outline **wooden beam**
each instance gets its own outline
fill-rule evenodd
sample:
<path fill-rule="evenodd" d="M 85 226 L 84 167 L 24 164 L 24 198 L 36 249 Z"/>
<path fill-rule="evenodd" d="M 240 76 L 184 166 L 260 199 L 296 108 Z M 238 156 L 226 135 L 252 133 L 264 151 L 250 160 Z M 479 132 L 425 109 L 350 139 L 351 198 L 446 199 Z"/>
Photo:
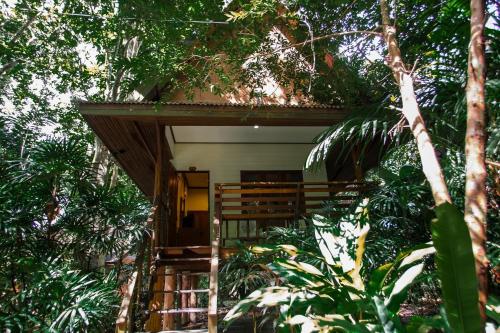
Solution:
<path fill-rule="evenodd" d="M 190 282 L 191 292 L 189 295 L 189 302 L 188 306 L 191 308 L 195 308 L 198 307 L 197 297 L 196 293 L 199 292 L 209 292 L 209 290 L 205 289 L 201 290 L 196 288 L 198 288 L 198 283 L 199 279 L 198 276 L 188 275 L 186 276 L 189 276 Z M 195 325 L 197 321 L 197 317 L 196 313 L 193 313 L 189 314 L 189 320 L 191 325 Z"/>
<path fill-rule="evenodd" d="M 277 219 L 278 220 L 285 219 L 289 219 L 294 217 L 294 213 L 275 213 L 259 214 L 255 213 L 257 214 L 222 214 L 223 220 L 258 220 L 262 219 L 267 220 Z"/>
<path fill-rule="evenodd" d="M 144 137 L 144 135 L 141 130 L 136 121 L 131 122 L 133 123 L 134 128 L 138 135 L 141 142 L 152 162 L 155 163 L 155 158 L 151 150 Z"/>
<path fill-rule="evenodd" d="M 295 188 L 272 188 L 260 189 L 256 188 L 252 189 L 224 189 L 224 194 L 294 194 L 298 191 L 302 193 L 326 193 L 347 192 L 352 191 L 354 192 L 360 190 L 357 188 L 348 188 L 341 186 L 331 185 L 330 187 L 308 188 L 300 188 L 299 190 Z"/>
<path fill-rule="evenodd" d="M 152 297 L 150 298 L 150 302 L 148 307 L 150 314 L 145 326 L 145 331 L 160 331 L 162 326 L 161 323 L 161 316 L 158 312 L 163 308 L 164 302 L 164 294 L 153 293 Z M 162 266 L 157 269 L 157 274 L 152 281 L 153 285 L 153 290 L 163 289 L 165 286 L 165 278 L 168 276 L 165 276 L 165 266 Z"/>
<path fill-rule="evenodd" d="M 162 210 L 161 208 L 162 204 L 161 200 L 162 184 L 163 167 L 162 148 L 162 136 L 160 128 L 160 124 L 156 123 L 156 145 L 155 167 L 154 190 L 153 198 L 154 205 L 157 205 L 159 209 L 154 220 L 153 232 L 153 236 L 154 234 L 152 245 L 154 248 L 152 248 L 152 254 L 155 255 L 154 249 L 159 246 L 159 240 L 160 226 L 162 215 Z"/>
<path fill-rule="evenodd" d="M 297 126 L 327 126 L 335 124 L 345 118 L 349 111 L 342 108 L 331 106 L 316 107 L 298 106 L 268 105 L 253 106 L 247 105 L 221 105 L 199 104 L 166 104 L 160 105 L 129 103 L 80 103 L 78 107 L 81 113 L 85 115 L 103 116 L 142 121 L 158 121 L 166 125 L 202 125 L 206 126 L 229 125 L 245 125 L 286 126 L 290 125 Z"/>
<path fill-rule="evenodd" d="M 190 280 L 189 271 L 183 271 L 181 277 L 181 286 L 182 290 L 186 290 L 191 288 L 190 285 Z M 189 305 L 189 295 L 185 293 L 180 293 L 181 303 L 181 308 L 191 308 Z M 183 326 L 189 321 L 189 317 L 188 313 L 182 313 L 181 316 L 181 325 Z"/>
<path fill-rule="evenodd" d="M 215 186 L 219 186 L 219 185 L 224 187 L 233 186 L 239 187 L 240 186 L 254 186 L 259 187 L 264 186 L 277 187 L 285 185 L 291 185 L 295 186 L 295 185 L 299 184 L 307 186 L 312 185 L 361 185 L 365 186 L 373 183 L 362 182 L 354 181 L 323 181 L 321 182 L 242 182 L 238 183 L 234 182 L 230 183 L 216 183 Z"/>

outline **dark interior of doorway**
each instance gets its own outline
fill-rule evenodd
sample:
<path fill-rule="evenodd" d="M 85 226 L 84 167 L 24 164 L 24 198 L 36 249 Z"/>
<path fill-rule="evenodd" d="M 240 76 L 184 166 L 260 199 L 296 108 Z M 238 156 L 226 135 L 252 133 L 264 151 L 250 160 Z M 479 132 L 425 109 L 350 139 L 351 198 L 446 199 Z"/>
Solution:
<path fill-rule="evenodd" d="M 177 246 L 208 246 L 210 242 L 209 207 L 209 171 L 177 171 L 177 182 L 178 186 L 177 193 L 177 238 L 176 240 Z"/>

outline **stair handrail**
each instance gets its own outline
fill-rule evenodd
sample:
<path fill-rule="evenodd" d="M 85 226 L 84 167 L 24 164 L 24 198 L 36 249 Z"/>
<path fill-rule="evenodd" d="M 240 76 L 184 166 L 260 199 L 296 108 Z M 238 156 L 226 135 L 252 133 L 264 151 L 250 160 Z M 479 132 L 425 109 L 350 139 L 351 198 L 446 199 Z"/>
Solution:
<path fill-rule="evenodd" d="M 154 202 L 147 219 L 147 227 L 144 233 L 135 261 L 135 269 L 128 281 L 127 288 L 121 303 L 116 323 L 115 333 L 122 333 L 127 332 L 132 333 L 134 329 L 134 324 L 133 320 L 135 300 L 137 295 L 141 288 L 143 277 L 143 272 L 144 256 L 147 248 L 151 241 L 151 235 L 149 231 L 153 224 L 156 217 L 157 202 Z"/>
<path fill-rule="evenodd" d="M 217 333 L 217 323 L 218 319 L 217 314 L 218 280 L 219 251 L 220 235 L 220 222 L 222 215 L 221 205 L 216 204 L 215 215 L 213 222 L 213 235 L 211 257 L 210 265 L 209 286 L 208 315 L 208 333 Z M 217 184 L 216 188 L 221 195 L 222 190 L 221 186 Z"/>
<path fill-rule="evenodd" d="M 133 305 L 136 286 L 138 272 L 137 271 L 133 273 L 128 282 L 127 289 L 121 303 L 120 309 L 118 315 L 116 322 L 116 327 L 115 332 L 120 333 L 130 331 L 129 329 L 130 323 L 131 325 L 130 315 L 133 310 Z"/>

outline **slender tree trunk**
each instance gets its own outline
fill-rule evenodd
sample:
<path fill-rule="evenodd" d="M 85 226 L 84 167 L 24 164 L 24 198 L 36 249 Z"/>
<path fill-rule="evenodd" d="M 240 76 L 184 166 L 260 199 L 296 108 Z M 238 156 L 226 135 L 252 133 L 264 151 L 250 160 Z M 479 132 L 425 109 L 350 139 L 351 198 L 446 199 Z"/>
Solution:
<path fill-rule="evenodd" d="M 117 166 L 116 162 L 113 162 L 111 169 L 111 174 L 110 178 L 109 185 L 110 188 L 114 188 L 117 184 L 118 178 L 118 171 L 119 173 L 118 164 Z"/>
<path fill-rule="evenodd" d="M 487 274 L 489 262 L 486 256 L 486 235 L 487 203 L 486 182 L 487 174 L 485 162 L 485 91 L 486 70 L 484 42 L 485 0 L 471 0 L 470 4 L 471 10 L 471 38 L 469 48 L 468 71 L 468 79 L 466 91 L 467 103 L 467 124 L 465 145 L 466 165 L 465 208 L 465 218 L 470 232 L 475 259 L 477 276 L 479 285 L 479 303 L 480 311 L 483 321 L 487 320 L 485 308 L 488 295 L 488 283 Z"/>
<path fill-rule="evenodd" d="M 38 17 L 39 13 L 34 14 L 36 15 L 31 16 L 15 34 L 11 39 L 8 44 L 12 44 L 16 42 L 32 24 L 36 19 Z"/>
<path fill-rule="evenodd" d="M 100 185 L 104 184 L 109 162 L 109 152 L 100 139 L 95 135 L 94 142 L 94 152 L 93 156 L 92 165 L 93 176 L 96 184 L 100 184 Z"/>
<path fill-rule="evenodd" d="M 9 42 L 8 45 L 12 45 L 13 44 L 23 35 L 25 31 L 29 29 L 29 28 L 36 19 L 38 17 L 38 13 L 36 13 L 36 14 L 29 18 L 14 35 Z M 0 67 L 0 76 L 7 72 L 15 66 L 16 66 L 18 62 L 17 60 L 13 60 L 5 64 Z"/>
<path fill-rule="evenodd" d="M 14 60 L 7 63 L 0 67 L 0 76 L 9 71 L 15 66 L 17 65 L 18 61 Z"/>
<path fill-rule="evenodd" d="M 380 0 L 381 13 L 383 28 L 383 34 L 388 48 L 389 58 L 388 62 L 396 81 L 399 86 L 402 102 L 402 112 L 408 123 L 416 141 L 422 165 L 423 171 L 430 185 L 434 199 L 437 205 L 447 202 L 451 202 L 451 200 L 441 167 L 435 152 L 431 139 L 420 112 L 413 85 L 413 79 L 408 71 L 405 67 L 401 57 L 401 53 L 396 38 L 396 27 L 390 23 L 389 10 L 386 0 Z"/>

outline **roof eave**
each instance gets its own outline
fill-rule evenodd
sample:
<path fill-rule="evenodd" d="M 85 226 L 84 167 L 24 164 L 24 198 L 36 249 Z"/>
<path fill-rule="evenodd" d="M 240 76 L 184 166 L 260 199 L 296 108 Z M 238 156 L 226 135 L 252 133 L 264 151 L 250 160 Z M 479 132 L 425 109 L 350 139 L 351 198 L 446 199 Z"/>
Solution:
<path fill-rule="evenodd" d="M 345 118 L 348 113 L 346 109 L 340 107 L 323 105 L 311 106 L 289 105 L 254 105 L 191 103 L 168 103 L 164 104 L 142 103 L 104 103 L 80 102 L 78 108 L 83 115 L 114 117 L 137 121 L 157 121 L 167 125 L 198 125 L 213 126 L 258 124 L 272 126 L 328 126 L 336 123 Z"/>

